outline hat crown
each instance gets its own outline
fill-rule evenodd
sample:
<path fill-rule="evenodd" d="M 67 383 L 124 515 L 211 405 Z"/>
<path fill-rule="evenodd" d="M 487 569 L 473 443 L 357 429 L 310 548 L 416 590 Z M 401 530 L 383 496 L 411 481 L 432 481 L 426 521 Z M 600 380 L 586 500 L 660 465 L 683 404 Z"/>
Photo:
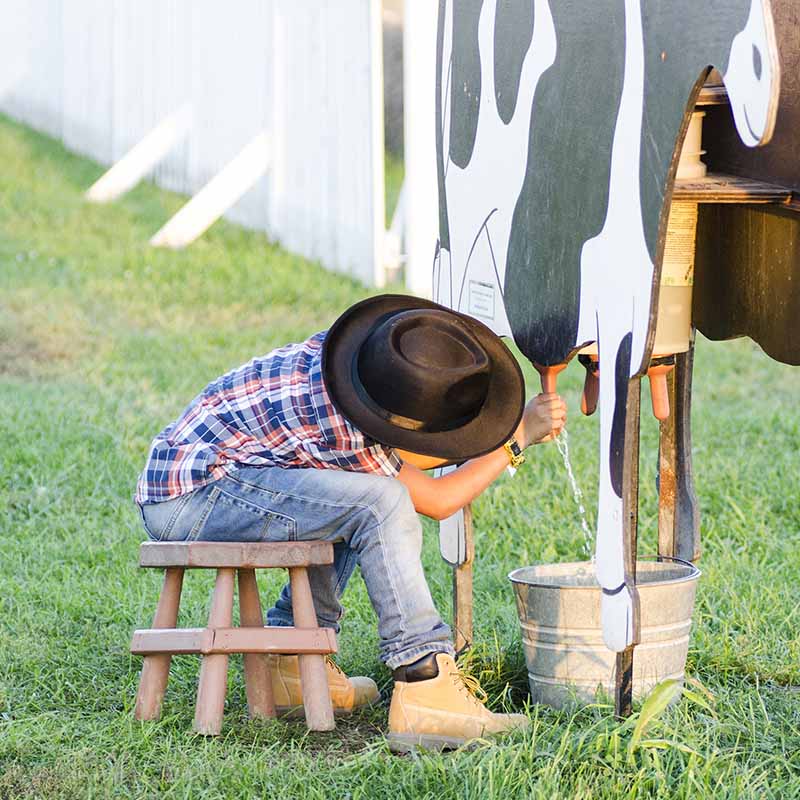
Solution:
<path fill-rule="evenodd" d="M 411 429 L 435 432 L 448 430 L 464 424 L 478 415 L 486 398 L 490 380 L 491 360 L 480 342 L 457 316 L 449 312 L 429 309 L 416 309 L 392 314 L 377 323 L 360 348 L 355 366 L 354 382 L 359 383 L 373 405 L 390 415 L 393 423 Z"/>

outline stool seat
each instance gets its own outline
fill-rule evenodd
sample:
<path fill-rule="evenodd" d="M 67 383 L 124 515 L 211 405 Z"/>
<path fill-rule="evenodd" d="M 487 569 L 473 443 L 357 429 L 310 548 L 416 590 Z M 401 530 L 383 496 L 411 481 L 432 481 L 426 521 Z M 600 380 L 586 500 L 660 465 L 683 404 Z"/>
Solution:
<path fill-rule="evenodd" d="M 245 680 L 250 717 L 261 718 L 276 717 L 266 653 L 298 655 L 306 721 L 310 730 L 330 730 L 335 727 L 324 656 L 337 651 L 335 631 L 318 626 L 306 568 L 333 564 L 333 545 L 327 541 L 303 542 L 144 542 L 140 548 L 140 567 L 165 569 L 164 583 L 151 628 L 134 631 L 130 652 L 144 657 L 134 716 L 139 720 L 158 719 L 173 654 L 196 654 L 202 657 L 195 713 L 194 730 L 207 736 L 220 734 L 227 683 L 228 655 L 244 654 Z M 216 569 L 216 579 L 207 628 L 176 628 L 184 573 L 186 569 Z M 264 627 L 255 569 L 287 568 L 290 576 L 294 627 Z M 232 626 L 234 578 L 238 574 L 241 625 Z"/>
<path fill-rule="evenodd" d="M 146 542 L 141 545 L 139 565 L 144 568 L 182 567 L 190 569 L 205 568 L 233 568 L 242 569 L 306 567 L 316 565 L 333 564 L 333 544 L 323 541 L 304 542 L 281 542 L 273 543 L 251 542 L 182 542 L 170 543 Z"/>

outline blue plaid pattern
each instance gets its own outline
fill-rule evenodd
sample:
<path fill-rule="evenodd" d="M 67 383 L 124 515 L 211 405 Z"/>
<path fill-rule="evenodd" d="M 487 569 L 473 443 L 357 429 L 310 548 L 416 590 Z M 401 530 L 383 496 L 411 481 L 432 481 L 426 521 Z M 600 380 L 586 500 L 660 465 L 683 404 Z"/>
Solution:
<path fill-rule="evenodd" d="M 146 466 L 138 481 L 135 499 L 140 504 L 160 502 L 188 493 L 228 474 L 240 467 L 275 466 L 285 468 L 314 468 L 337 469 L 397 476 L 402 462 L 391 449 L 369 439 L 335 410 L 322 380 L 321 352 L 326 330 L 299 344 L 286 345 L 231 371 L 209 384 L 190 404 L 176 421 L 169 425 L 153 440 Z"/>

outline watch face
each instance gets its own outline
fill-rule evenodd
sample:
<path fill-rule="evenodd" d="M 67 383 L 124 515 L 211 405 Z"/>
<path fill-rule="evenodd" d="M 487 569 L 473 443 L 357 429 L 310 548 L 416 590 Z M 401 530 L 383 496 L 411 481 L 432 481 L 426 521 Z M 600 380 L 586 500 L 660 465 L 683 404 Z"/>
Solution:
<path fill-rule="evenodd" d="M 512 436 L 503 446 L 508 455 L 508 459 L 511 463 L 512 469 L 515 469 L 525 463 L 525 457 L 516 439 Z"/>
<path fill-rule="evenodd" d="M 512 467 L 516 468 L 525 462 L 525 458 L 518 444 L 514 438 L 511 438 L 504 446 L 508 455 Z"/>

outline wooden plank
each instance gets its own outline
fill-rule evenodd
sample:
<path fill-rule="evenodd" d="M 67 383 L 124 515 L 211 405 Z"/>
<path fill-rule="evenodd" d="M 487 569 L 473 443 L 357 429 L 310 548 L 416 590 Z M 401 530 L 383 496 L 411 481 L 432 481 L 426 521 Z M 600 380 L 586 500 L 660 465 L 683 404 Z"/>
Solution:
<path fill-rule="evenodd" d="M 335 3 L 299 3 L 294 0 L 275 0 L 269 3 L 273 33 L 263 46 L 272 54 L 270 78 L 273 96 L 269 115 L 275 148 L 269 179 L 269 234 L 286 248 L 371 285 L 381 281 L 379 254 L 384 233 L 383 164 L 380 4 L 375 0 L 339 0 Z"/>
<path fill-rule="evenodd" d="M 632 712 L 633 670 L 634 647 L 633 645 L 616 654 L 615 665 L 615 716 L 621 720 L 630 716 Z"/>
<path fill-rule="evenodd" d="M 800 261 L 800 216 L 779 206 L 749 206 L 712 205 L 700 207 L 699 213 L 692 307 L 692 318 L 697 329 L 710 339 L 719 341 L 747 335 L 758 343 L 770 357 L 783 363 L 800 365 L 800 281 L 797 274 Z"/>
<path fill-rule="evenodd" d="M 641 378 L 635 377 L 629 383 L 628 391 L 625 438 L 626 446 L 623 469 L 623 535 L 625 582 L 633 596 L 633 631 L 632 644 L 616 655 L 615 686 L 615 715 L 619 718 L 626 718 L 632 713 L 632 684 L 634 649 L 640 638 L 639 600 L 636 585 L 636 570 L 638 531 L 639 456 L 641 405 Z"/>
<path fill-rule="evenodd" d="M 64 3 L 61 18 L 42 18 L 41 24 L 62 25 L 62 44 L 63 62 L 50 79 L 54 82 L 58 81 L 63 86 L 61 140 L 68 149 L 103 163 L 109 163 L 112 159 L 113 55 L 113 21 L 115 4 L 88 0 Z"/>
<path fill-rule="evenodd" d="M 218 735 L 221 731 L 227 682 L 228 658 L 227 654 L 209 654 L 202 657 L 198 686 L 193 729 L 201 735 Z M 228 568 L 217 569 L 216 579 L 208 621 L 208 627 L 213 629 L 231 626 L 235 570 Z"/>
<path fill-rule="evenodd" d="M 0 109 L 17 119 L 57 138 L 62 135 L 62 110 L 64 62 L 63 47 L 65 24 L 64 0 L 15 0 L 3 3 L 3 21 L 0 27 Z"/>
<path fill-rule="evenodd" d="M 245 682 L 249 715 L 253 719 L 268 719 L 276 716 L 272 686 L 268 660 L 262 655 L 253 653 L 244 655 L 244 666 Z M 238 574 L 238 581 L 240 612 L 240 626 L 263 630 L 264 624 L 258 585 L 254 570 L 239 569 Z"/>
<path fill-rule="evenodd" d="M 138 720 L 159 719 L 162 701 L 167 685 L 172 655 L 166 654 L 144 658 L 134 713 L 134 717 Z M 154 628 L 173 629 L 177 623 L 184 572 L 182 568 L 166 568 L 163 585 L 153 621 Z"/>
<path fill-rule="evenodd" d="M 326 628 L 299 629 L 287 627 L 226 627 L 214 629 L 207 628 L 168 629 L 141 629 L 134 632 L 131 645 L 131 653 L 135 655 L 167 654 L 230 654 L 234 653 L 255 654 L 329 654 L 337 652 L 336 633 Z"/>
<path fill-rule="evenodd" d="M 473 578 L 474 540 L 472 506 L 468 504 L 463 510 L 465 548 L 466 552 L 464 561 L 453 568 L 453 622 L 455 650 L 459 654 L 469 648 L 473 641 Z"/>
<path fill-rule="evenodd" d="M 673 201 L 688 201 L 700 203 L 785 203 L 790 201 L 792 196 L 791 190 L 775 184 L 727 174 L 709 173 L 705 177 L 688 180 L 676 180 L 674 186 Z"/>
<path fill-rule="evenodd" d="M 213 652 L 221 652 L 255 654 L 331 654 L 337 652 L 337 646 L 335 632 L 327 628 L 313 628 L 303 629 L 277 626 L 260 628 L 238 627 L 216 629 L 213 642 Z"/>
<path fill-rule="evenodd" d="M 309 730 L 326 731 L 335 729 L 335 723 L 327 676 L 327 670 L 323 657 L 313 654 L 299 655 L 299 667 L 306 723 Z M 289 572 L 291 588 L 293 617 L 296 627 L 300 629 L 317 630 L 317 618 L 307 572 L 305 568 L 292 568 Z"/>
<path fill-rule="evenodd" d="M 723 84 L 707 84 L 699 92 L 696 102 L 696 107 L 701 107 L 715 105 L 729 105 L 729 100 L 727 92 Z"/>
<path fill-rule="evenodd" d="M 140 548 L 140 567 L 159 568 L 178 566 L 186 568 L 219 568 L 223 567 L 253 569 L 333 564 L 333 547 L 331 543 L 322 541 L 305 542 L 278 542 L 274 543 L 248 542 L 186 542 L 170 543 L 144 542 Z"/>
<path fill-rule="evenodd" d="M 207 184 L 261 131 L 271 132 L 271 126 L 277 123 L 270 107 L 271 84 L 273 79 L 274 54 L 269 42 L 271 35 L 271 4 L 244 0 L 231 4 L 223 14 L 213 0 L 184 1 L 176 22 L 176 36 L 185 50 L 176 54 L 175 67 L 188 72 L 190 97 L 195 109 L 195 122 L 185 163 L 186 169 L 182 177 L 188 194 L 193 194 Z M 269 176 L 261 176 L 225 213 L 225 217 L 247 226 L 264 229 L 268 222 Z"/>
<path fill-rule="evenodd" d="M 800 214 L 800 194 L 793 192 L 791 197 L 788 202 L 783 205 L 782 209 L 788 212 L 795 214 Z"/>
<path fill-rule="evenodd" d="M 149 241 L 152 246 L 180 249 L 190 244 L 200 236 L 217 220 L 232 209 L 235 205 L 261 178 L 267 171 L 270 160 L 270 144 L 267 132 L 261 132 L 253 139 L 156 232 Z"/>
<path fill-rule="evenodd" d="M 92 202 L 101 203 L 109 202 L 116 199 L 134 187 L 153 170 L 158 163 L 181 141 L 187 136 L 191 125 L 191 107 L 187 104 L 162 120 L 95 182 L 86 192 L 86 199 Z"/>
<path fill-rule="evenodd" d="M 371 157 L 368 162 L 371 167 L 371 172 L 367 196 L 371 197 L 372 273 L 367 272 L 362 279 L 367 285 L 384 286 L 386 282 L 386 272 L 384 268 L 383 256 L 385 229 L 385 172 L 384 119 L 384 95 L 382 4 L 381 0 L 370 0 L 365 4 L 368 10 L 366 34 L 363 39 L 368 47 L 369 79 L 369 95 L 370 123 L 369 128 Z M 331 17 L 331 30 L 337 30 L 336 23 L 338 8 L 334 11 L 332 6 L 328 6 L 328 12 Z M 332 35 L 327 41 L 341 37 Z"/>
<path fill-rule="evenodd" d="M 130 650 L 133 655 L 170 654 L 205 654 L 213 652 L 214 631 L 209 628 L 187 628 L 185 629 L 141 629 L 134 632 L 131 643 Z"/>
<path fill-rule="evenodd" d="M 700 513 L 694 486 L 691 445 L 691 387 L 694 347 L 693 336 L 689 352 L 676 354 L 676 367 L 667 377 L 670 407 L 673 411 L 668 418 L 660 423 L 659 458 L 659 501 L 658 554 L 693 561 L 700 556 Z"/>
<path fill-rule="evenodd" d="M 413 58 L 406 57 L 403 61 L 404 161 L 405 224 L 404 229 L 406 261 L 405 266 L 405 284 L 409 292 L 426 297 L 441 296 L 440 292 L 432 291 L 431 263 L 436 249 L 439 218 L 435 136 L 430 135 L 436 125 L 436 98 L 431 86 L 431 76 L 435 74 L 436 66 L 438 3 L 404 0 L 403 40 L 405 53 L 415 53 Z"/>

